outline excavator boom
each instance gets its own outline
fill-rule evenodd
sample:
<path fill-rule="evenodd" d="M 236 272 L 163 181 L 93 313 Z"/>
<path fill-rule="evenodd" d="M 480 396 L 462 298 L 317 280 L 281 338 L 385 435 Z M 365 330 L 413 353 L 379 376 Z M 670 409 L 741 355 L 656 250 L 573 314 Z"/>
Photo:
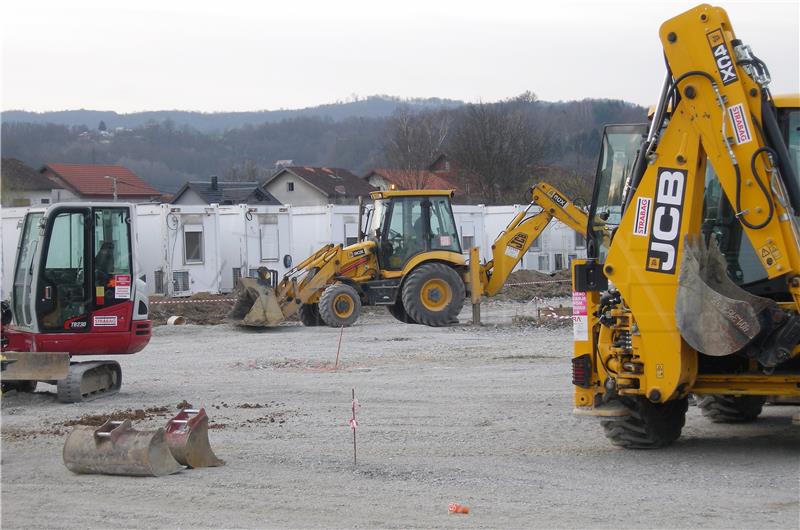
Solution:
<path fill-rule="evenodd" d="M 492 259 L 483 266 L 471 259 L 470 267 L 479 267 L 476 276 L 480 282 L 480 287 L 475 291 L 487 296 L 493 296 L 498 293 L 522 258 L 534 242 L 538 238 L 553 219 L 557 219 L 576 232 L 585 236 L 588 223 L 587 213 L 579 208 L 556 188 L 542 181 L 531 188 L 531 201 L 527 209 L 517 214 L 498 236 L 492 245 Z M 530 214 L 533 207 L 541 208 L 538 212 Z"/>

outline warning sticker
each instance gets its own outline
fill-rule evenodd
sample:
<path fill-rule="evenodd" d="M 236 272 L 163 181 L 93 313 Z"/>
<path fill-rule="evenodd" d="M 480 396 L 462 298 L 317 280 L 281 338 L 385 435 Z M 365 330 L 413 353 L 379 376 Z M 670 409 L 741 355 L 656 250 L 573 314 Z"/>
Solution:
<path fill-rule="evenodd" d="M 115 291 L 114 291 L 116 299 L 130 299 L 131 293 L 131 275 L 115 275 L 114 277 Z"/>
<path fill-rule="evenodd" d="M 781 259 L 782 255 L 779 248 L 774 243 L 770 242 L 760 248 L 759 253 L 762 261 L 766 266 L 768 268 L 772 267 L 775 263 L 777 261 Z"/>
<path fill-rule="evenodd" d="M 506 255 L 512 258 L 516 258 L 519 256 L 520 250 L 509 245 L 510 246 L 506 246 L 505 252 L 505 256 Z"/>
<path fill-rule="evenodd" d="M 587 294 L 584 292 L 573 292 L 572 295 L 573 309 L 572 313 L 573 327 L 573 340 L 578 341 L 589 341 L 587 306 Z"/>
<path fill-rule="evenodd" d="M 93 326 L 98 327 L 114 327 L 118 325 L 118 316 L 95 316 L 93 319 Z"/>
<path fill-rule="evenodd" d="M 450 236 L 446 235 L 441 235 L 439 239 L 440 239 L 440 246 L 444 247 L 448 247 L 452 245 L 452 241 Z"/>

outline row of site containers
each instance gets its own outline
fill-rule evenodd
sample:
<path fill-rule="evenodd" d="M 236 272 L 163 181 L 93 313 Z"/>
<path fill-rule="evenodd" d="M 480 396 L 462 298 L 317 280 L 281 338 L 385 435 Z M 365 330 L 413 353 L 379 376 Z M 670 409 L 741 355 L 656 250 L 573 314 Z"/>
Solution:
<path fill-rule="evenodd" d="M 188 296 L 195 293 L 205 292 L 214 294 L 231 292 L 240 276 L 252 276 L 261 265 L 276 270 L 281 274 L 328 242 L 348 244 L 356 241 L 358 233 L 358 207 L 354 205 L 335 205 L 298 207 L 284 206 L 212 205 L 208 206 L 157 204 L 137 204 L 138 249 L 139 269 L 146 282 L 149 294 L 163 294 L 169 296 Z M 508 222 L 526 206 L 516 205 L 506 206 L 454 205 L 454 213 L 464 251 L 475 245 L 481 247 L 481 260 L 491 259 L 491 244 Z M 583 239 L 561 223 L 554 221 L 536 242 L 520 263 L 520 267 L 548 273 L 567 268 L 571 259 L 585 256 Z M 13 266 L 21 221 L 28 208 L 3 208 L 2 213 L 2 295 L 4 299 L 10 295 L 13 278 Z"/>

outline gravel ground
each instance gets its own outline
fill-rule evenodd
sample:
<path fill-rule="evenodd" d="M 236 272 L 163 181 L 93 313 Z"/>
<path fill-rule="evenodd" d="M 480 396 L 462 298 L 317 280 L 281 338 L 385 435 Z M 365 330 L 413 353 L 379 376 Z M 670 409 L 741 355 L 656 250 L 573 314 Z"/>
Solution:
<path fill-rule="evenodd" d="M 273 330 L 247 331 L 228 326 L 157 327 L 151 344 L 141 353 L 121 360 L 126 378 L 121 393 L 106 400 L 74 405 L 57 404 L 50 385 L 40 385 L 38 394 L 9 394 L 2 399 L 2 527 L 205 527 L 583 527 L 634 528 L 650 527 L 797 528 L 799 524 L 800 430 L 790 422 L 799 407 L 768 407 L 757 423 L 746 425 L 715 425 L 704 420 L 697 409 L 690 408 L 684 435 L 672 448 L 656 451 L 623 451 L 608 445 L 597 422 L 571 416 L 570 329 L 512 324 L 513 317 L 535 313 L 534 305 L 495 302 L 483 308 L 486 326 L 439 329 L 399 324 L 383 313 L 368 313 L 356 326 L 344 330 L 339 370 L 332 371 L 340 330 L 303 327 L 293 323 Z M 212 420 L 211 444 L 227 465 L 154 478 L 73 475 L 61 464 L 61 448 L 70 422 L 88 415 L 145 409 L 139 428 L 163 426 L 165 413 L 184 400 L 207 409 Z M 353 465 L 352 432 L 348 425 L 353 387 L 359 400 L 358 465 Z M 469 515 L 448 515 L 451 501 L 468 505 Z"/>

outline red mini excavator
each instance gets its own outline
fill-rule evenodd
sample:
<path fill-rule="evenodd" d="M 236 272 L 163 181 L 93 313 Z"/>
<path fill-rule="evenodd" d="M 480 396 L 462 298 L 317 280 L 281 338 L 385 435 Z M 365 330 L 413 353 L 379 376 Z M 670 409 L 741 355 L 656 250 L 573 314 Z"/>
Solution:
<path fill-rule="evenodd" d="M 143 349 L 151 338 L 151 322 L 148 317 L 148 301 L 144 293 L 144 282 L 137 278 L 135 206 L 123 203 L 60 203 L 41 211 L 28 212 L 22 222 L 14 269 L 13 289 L 10 304 L 4 302 L 2 323 L 3 391 L 12 389 L 32 391 L 40 381 L 56 384 L 59 401 L 76 402 L 94 399 L 117 392 L 121 385 L 121 367 L 116 361 L 73 362 L 75 356 L 133 354 Z"/>

